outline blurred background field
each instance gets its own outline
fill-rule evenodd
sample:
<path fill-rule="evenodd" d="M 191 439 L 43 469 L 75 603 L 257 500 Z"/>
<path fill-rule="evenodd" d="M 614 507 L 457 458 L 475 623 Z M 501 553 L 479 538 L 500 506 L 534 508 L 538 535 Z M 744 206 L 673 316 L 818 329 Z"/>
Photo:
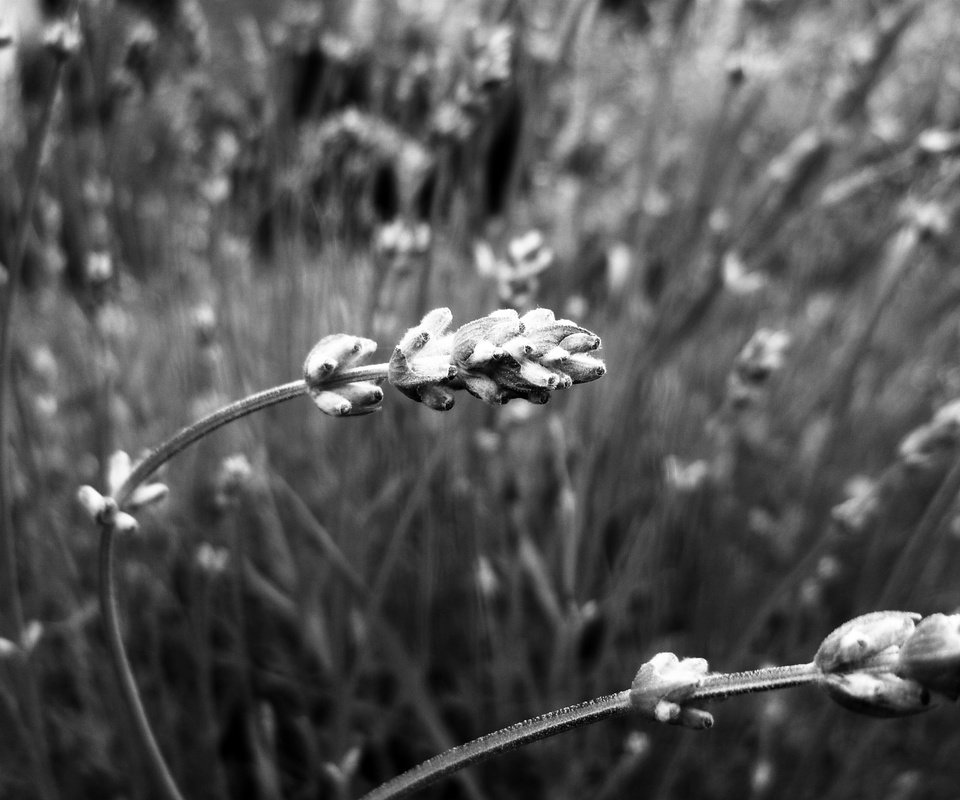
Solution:
<path fill-rule="evenodd" d="M 850 616 L 884 608 L 953 612 L 960 608 L 960 509 L 938 489 L 960 454 L 960 7 L 952 0 L 525 0 L 479 3 L 349 0 L 273 4 L 222 0 L 80 0 L 82 48 L 66 67 L 43 165 L 12 322 L 7 488 L 19 586 L 4 579 L 0 664 L 0 798 L 151 798 L 156 796 L 127 724 L 98 622 L 95 531 L 74 500 L 81 483 L 103 487 L 110 452 L 139 453 L 199 416 L 249 392 L 298 378 L 306 352 L 322 335 L 342 331 L 377 339 L 382 360 L 428 308 L 450 306 L 456 325 L 502 307 L 549 307 L 601 335 L 608 375 L 536 407 L 518 400 L 494 409 L 464 394 L 442 415 L 387 388 L 383 412 L 359 419 L 328 419 L 302 398 L 224 428 L 168 465 L 169 499 L 140 516 L 141 533 L 120 545 L 121 610 L 135 673 L 161 746 L 187 798 L 351 798 L 447 747 L 535 714 L 627 687 L 640 664 L 659 650 L 704 657 L 721 670 L 810 661 L 822 637 Z M 423 792 L 433 798 L 860 798 L 950 800 L 960 797 L 960 729 L 955 705 L 897 721 L 854 716 L 808 688 L 717 705 L 717 727 L 705 734 L 629 719 L 604 722 L 495 759 Z M 73 3 L 2 0 L 0 21 L 0 263 L 10 264 L 33 136 L 53 72 L 42 29 Z"/>

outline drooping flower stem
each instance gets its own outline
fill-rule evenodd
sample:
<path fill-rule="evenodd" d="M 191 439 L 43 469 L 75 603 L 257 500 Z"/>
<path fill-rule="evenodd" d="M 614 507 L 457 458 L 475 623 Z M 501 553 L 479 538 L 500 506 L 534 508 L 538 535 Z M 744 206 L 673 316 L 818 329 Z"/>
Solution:
<path fill-rule="evenodd" d="M 135 488 L 165 463 L 192 444 L 218 428 L 249 414 L 304 394 L 307 390 L 305 381 L 301 379 L 259 392 L 232 403 L 185 427 L 153 450 L 135 467 L 114 498 L 121 509 Z M 388 364 L 375 364 L 351 368 L 338 373 L 326 382 L 327 386 L 332 387 L 356 381 L 375 381 L 387 377 Z"/>

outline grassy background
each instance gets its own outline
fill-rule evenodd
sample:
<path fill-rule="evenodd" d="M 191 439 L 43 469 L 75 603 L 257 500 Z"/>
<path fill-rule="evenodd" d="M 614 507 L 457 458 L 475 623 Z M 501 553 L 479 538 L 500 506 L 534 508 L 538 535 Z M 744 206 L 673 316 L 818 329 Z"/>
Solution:
<path fill-rule="evenodd" d="M 267 10 L 266 3 L 81 2 L 85 45 L 68 72 L 42 179 L 14 327 L 10 476 L 24 609 L 43 629 L 27 656 L 0 661 L 0 797 L 37 797 L 29 764 L 46 756 L 60 798 L 155 797 L 124 720 L 96 609 L 96 536 L 73 499 L 80 483 L 102 486 L 107 454 L 120 447 L 136 455 L 201 414 L 245 393 L 296 378 L 312 342 L 334 331 L 374 336 L 383 357 L 426 307 L 450 305 L 459 324 L 512 301 L 566 313 L 603 337 L 608 376 L 539 405 L 492 409 L 465 395 L 442 416 L 389 390 L 382 413 L 358 419 L 330 420 L 299 399 L 221 430 L 168 466 L 169 500 L 140 515 L 141 535 L 120 547 L 125 636 L 150 718 L 187 798 L 349 798 L 451 745 L 537 713 L 626 687 L 640 664 L 659 650 L 706 657 L 717 670 L 810 660 L 823 636 L 848 617 L 885 607 L 952 612 L 959 606 L 960 525 L 954 508 L 917 540 L 918 524 L 960 445 L 958 414 L 931 425 L 934 412 L 960 395 L 957 189 L 960 178 L 960 20 L 951 0 L 821 2 L 475 3 L 335 2 Z M 956 707 L 896 721 L 855 717 L 808 688 L 718 705 L 716 729 L 703 735 L 626 719 L 599 724 L 494 760 L 423 793 L 425 797 L 955 799 L 960 793 Z M 0 261 L 8 259 L 26 148 L 49 65 L 26 31 L 3 75 Z M 477 241 L 505 260 L 510 238 L 537 227 L 556 257 L 529 297 L 503 296 L 473 261 Z M 439 109 L 464 110 L 462 85 L 477 69 L 469 38 L 500 23 L 515 32 L 509 77 L 470 96 L 469 136 L 438 135 Z M 748 379 L 749 401 L 737 403 L 737 355 L 759 327 L 788 331 L 793 340 L 781 369 Z M 392 213 L 432 222 L 432 246 L 403 269 L 374 245 Z M 32 733 L 21 689 L 23 666 L 40 682 L 45 743 Z M 361 599 L 330 564 L 327 535 L 370 589 Z M 831 511 L 855 493 L 862 518 L 842 526 Z M 418 157 L 433 171 L 432 204 L 418 195 Z M 222 461 L 238 453 L 250 467 L 231 482 Z M 112 273 L 91 271 L 91 254 L 110 256 Z M 383 186 L 397 176 L 398 210 Z"/>

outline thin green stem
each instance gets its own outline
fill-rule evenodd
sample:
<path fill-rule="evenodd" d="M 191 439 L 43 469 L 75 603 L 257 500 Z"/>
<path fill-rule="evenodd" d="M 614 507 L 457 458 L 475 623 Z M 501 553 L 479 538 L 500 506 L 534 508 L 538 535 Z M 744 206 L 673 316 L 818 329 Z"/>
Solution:
<path fill-rule="evenodd" d="M 536 741 L 604 719 L 626 715 L 632 711 L 630 691 L 626 690 L 543 714 L 481 737 L 447 751 L 424 762 L 364 795 L 361 800 L 392 800 L 405 797 L 445 776 L 498 754 L 510 751 Z"/>

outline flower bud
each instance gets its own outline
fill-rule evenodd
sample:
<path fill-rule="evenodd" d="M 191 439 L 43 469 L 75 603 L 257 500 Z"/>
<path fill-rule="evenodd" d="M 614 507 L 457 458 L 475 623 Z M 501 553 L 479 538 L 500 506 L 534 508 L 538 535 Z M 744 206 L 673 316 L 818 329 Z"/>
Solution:
<path fill-rule="evenodd" d="M 323 390 L 309 389 L 310 396 L 321 411 L 331 416 L 360 416 L 380 410 L 383 397 L 383 391 L 377 384 L 367 381 L 357 381 L 342 385 L 330 390 Z"/>
<path fill-rule="evenodd" d="M 442 387 L 457 375 L 457 369 L 451 362 L 452 337 L 446 333 L 453 316 L 448 308 L 437 308 L 426 314 L 419 325 L 412 328 L 404 335 L 391 356 L 388 372 L 388 381 L 412 400 L 420 402 L 435 410 L 447 410 L 453 406 L 452 392 Z"/>
<path fill-rule="evenodd" d="M 133 491 L 124 506 L 132 511 L 138 510 L 161 501 L 169 494 L 169 487 L 162 483 L 158 482 L 153 482 L 142 484 Z"/>
<path fill-rule="evenodd" d="M 112 525 L 116 533 L 123 535 L 127 535 L 135 533 L 139 530 L 139 524 L 133 516 L 126 512 L 118 511 L 114 517 Z"/>
<path fill-rule="evenodd" d="M 98 522 L 107 508 L 107 501 L 99 492 L 89 485 L 84 485 L 79 488 L 77 495 L 78 501 L 92 520 Z"/>
<path fill-rule="evenodd" d="M 329 380 L 338 372 L 357 365 L 361 360 L 375 351 L 377 345 L 373 340 L 341 333 L 324 336 L 310 351 L 304 363 L 304 379 L 310 388 L 321 389 L 323 382 Z"/>
<path fill-rule="evenodd" d="M 896 653 L 914 630 L 916 621 L 920 619 L 920 615 L 912 612 L 882 611 L 865 614 L 843 624 L 826 637 L 817 652 L 813 661 L 824 674 L 853 671 L 870 665 L 872 659 Z"/>
<path fill-rule="evenodd" d="M 821 685 L 834 701 L 851 711 L 875 717 L 896 717 L 914 715 L 930 709 L 936 704 L 928 689 L 915 680 L 901 678 L 891 672 L 854 672 L 827 674 L 821 680 Z"/>
<path fill-rule="evenodd" d="M 633 707 L 647 716 L 663 722 L 699 729 L 713 727 L 713 716 L 707 712 L 684 706 L 683 701 L 691 697 L 708 673 L 708 662 L 700 658 L 680 659 L 672 653 L 664 652 L 656 655 L 642 666 L 634 678 L 630 691 L 630 697 Z"/>
<path fill-rule="evenodd" d="M 929 616 L 917 623 L 916 628 L 903 645 L 900 652 L 900 674 L 921 684 L 932 691 L 939 693 L 955 701 L 960 695 L 960 614 L 946 615 L 937 613 Z"/>

